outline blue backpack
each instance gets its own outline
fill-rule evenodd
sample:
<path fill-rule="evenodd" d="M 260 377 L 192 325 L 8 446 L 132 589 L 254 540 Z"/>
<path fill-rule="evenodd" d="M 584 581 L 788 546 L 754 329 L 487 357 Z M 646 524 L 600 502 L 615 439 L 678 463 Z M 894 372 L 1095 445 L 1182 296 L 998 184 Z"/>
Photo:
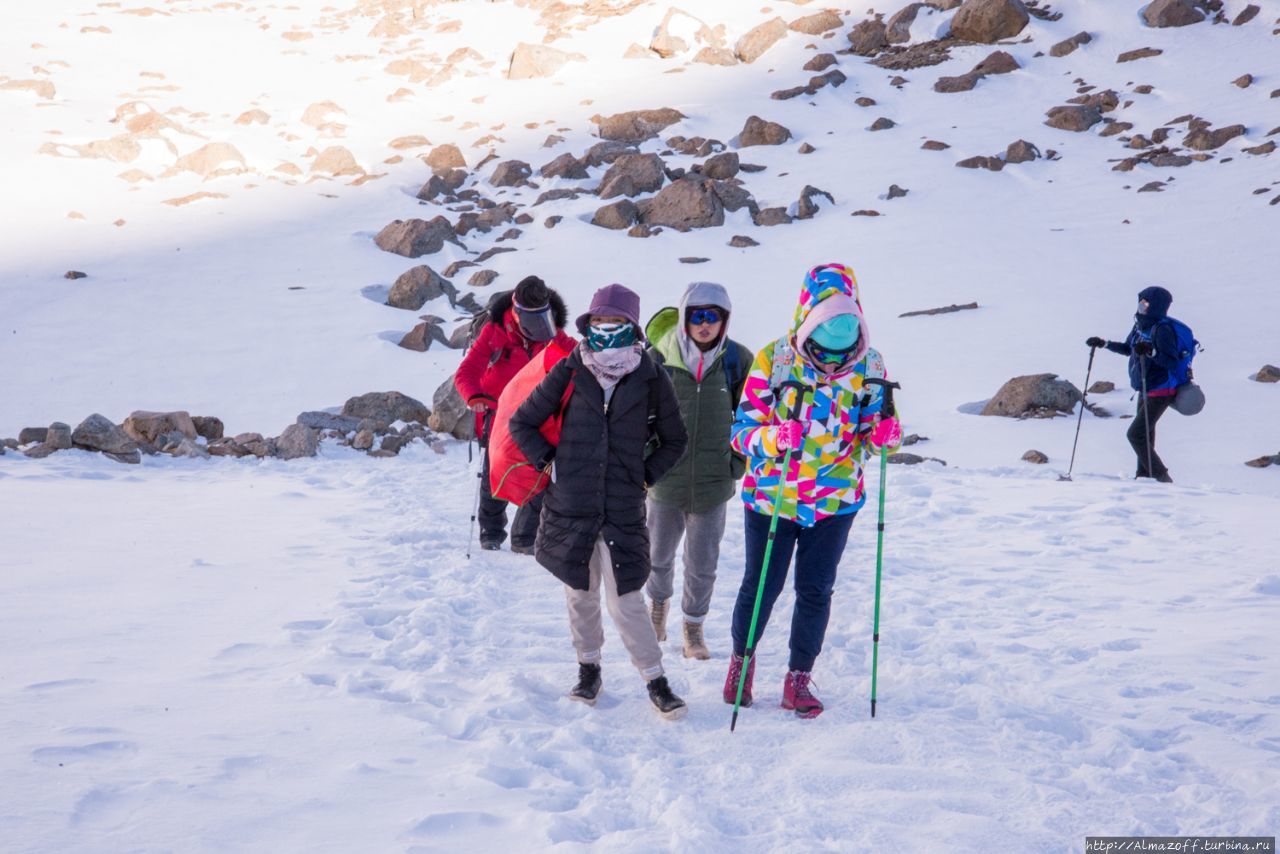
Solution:
<path fill-rule="evenodd" d="M 1166 382 L 1147 390 L 1176 389 L 1191 381 L 1192 377 L 1192 362 L 1200 346 L 1191 329 L 1184 323 L 1169 316 L 1155 324 L 1146 335 L 1135 328 L 1135 340 L 1151 342 L 1156 328 L 1167 324 L 1173 331 L 1176 339 L 1175 352 L 1178 360 L 1168 371 L 1169 376 Z"/>

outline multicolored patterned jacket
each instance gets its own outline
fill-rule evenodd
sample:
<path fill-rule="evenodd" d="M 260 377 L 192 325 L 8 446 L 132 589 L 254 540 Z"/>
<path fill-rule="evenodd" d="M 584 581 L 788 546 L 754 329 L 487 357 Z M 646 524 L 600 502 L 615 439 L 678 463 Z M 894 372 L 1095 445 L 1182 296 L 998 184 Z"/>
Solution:
<path fill-rule="evenodd" d="M 865 378 L 886 378 L 883 360 L 877 351 L 869 347 L 867 329 L 858 300 L 857 284 L 851 269 L 840 265 L 823 265 L 808 272 L 796 311 L 792 334 L 768 344 L 755 356 L 732 427 L 731 447 L 748 457 L 748 468 L 741 495 L 747 507 L 766 516 L 772 513 L 784 456 L 776 442 L 779 425 L 787 420 L 795 392 L 787 386 L 782 402 L 778 398 L 785 382 L 801 383 L 806 389 L 798 418 L 807 428 L 803 446 L 793 451 L 782 494 L 779 516 L 807 527 L 826 517 L 855 513 L 865 503 L 862 460 L 872 450 L 867 437 L 879 419 L 883 393 L 878 386 L 864 384 Z M 848 370 L 830 376 L 820 372 L 798 355 L 808 334 L 833 313 L 853 312 L 858 316 L 862 333 L 861 356 Z"/>

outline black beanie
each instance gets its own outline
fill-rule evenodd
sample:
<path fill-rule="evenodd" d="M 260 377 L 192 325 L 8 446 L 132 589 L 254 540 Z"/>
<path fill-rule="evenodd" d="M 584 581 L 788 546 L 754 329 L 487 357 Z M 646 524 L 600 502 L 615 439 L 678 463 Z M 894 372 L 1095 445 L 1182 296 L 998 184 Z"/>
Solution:
<path fill-rule="evenodd" d="M 549 290 L 542 279 L 534 275 L 530 275 L 521 280 L 517 285 L 514 291 L 514 300 L 521 306 L 528 309 L 540 309 L 549 305 L 550 299 Z"/>

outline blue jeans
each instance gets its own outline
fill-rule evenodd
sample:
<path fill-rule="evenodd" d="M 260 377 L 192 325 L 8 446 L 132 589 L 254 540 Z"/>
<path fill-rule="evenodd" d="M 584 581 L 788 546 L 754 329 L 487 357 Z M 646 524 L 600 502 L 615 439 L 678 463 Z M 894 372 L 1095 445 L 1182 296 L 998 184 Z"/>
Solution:
<path fill-rule="evenodd" d="M 789 668 L 793 670 L 811 671 L 822 646 L 829 618 L 831 599 L 838 566 L 856 513 L 825 518 L 808 528 L 781 517 L 778 521 L 754 639 L 757 647 L 771 614 L 772 608 L 785 584 L 793 553 L 796 557 L 795 587 L 796 599 L 791 625 Z M 734 608 L 732 634 L 735 655 L 744 654 L 771 522 L 771 517 L 747 508 L 745 512 L 745 537 L 746 569 Z"/>

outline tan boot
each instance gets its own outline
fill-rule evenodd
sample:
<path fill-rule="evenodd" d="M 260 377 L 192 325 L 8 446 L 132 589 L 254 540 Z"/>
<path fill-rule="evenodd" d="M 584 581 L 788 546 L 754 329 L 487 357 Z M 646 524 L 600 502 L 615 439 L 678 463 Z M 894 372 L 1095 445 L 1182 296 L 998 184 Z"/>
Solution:
<path fill-rule="evenodd" d="M 703 637 L 703 625 L 699 623 L 693 623 L 685 620 L 683 624 L 684 657 L 702 660 L 709 660 L 711 656 Z"/>
<path fill-rule="evenodd" d="M 655 599 L 650 601 L 650 614 L 653 625 L 658 641 L 662 642 L 667 640 L 666 624 L 669 608 L 670 600 L 657 600 Z"/>

